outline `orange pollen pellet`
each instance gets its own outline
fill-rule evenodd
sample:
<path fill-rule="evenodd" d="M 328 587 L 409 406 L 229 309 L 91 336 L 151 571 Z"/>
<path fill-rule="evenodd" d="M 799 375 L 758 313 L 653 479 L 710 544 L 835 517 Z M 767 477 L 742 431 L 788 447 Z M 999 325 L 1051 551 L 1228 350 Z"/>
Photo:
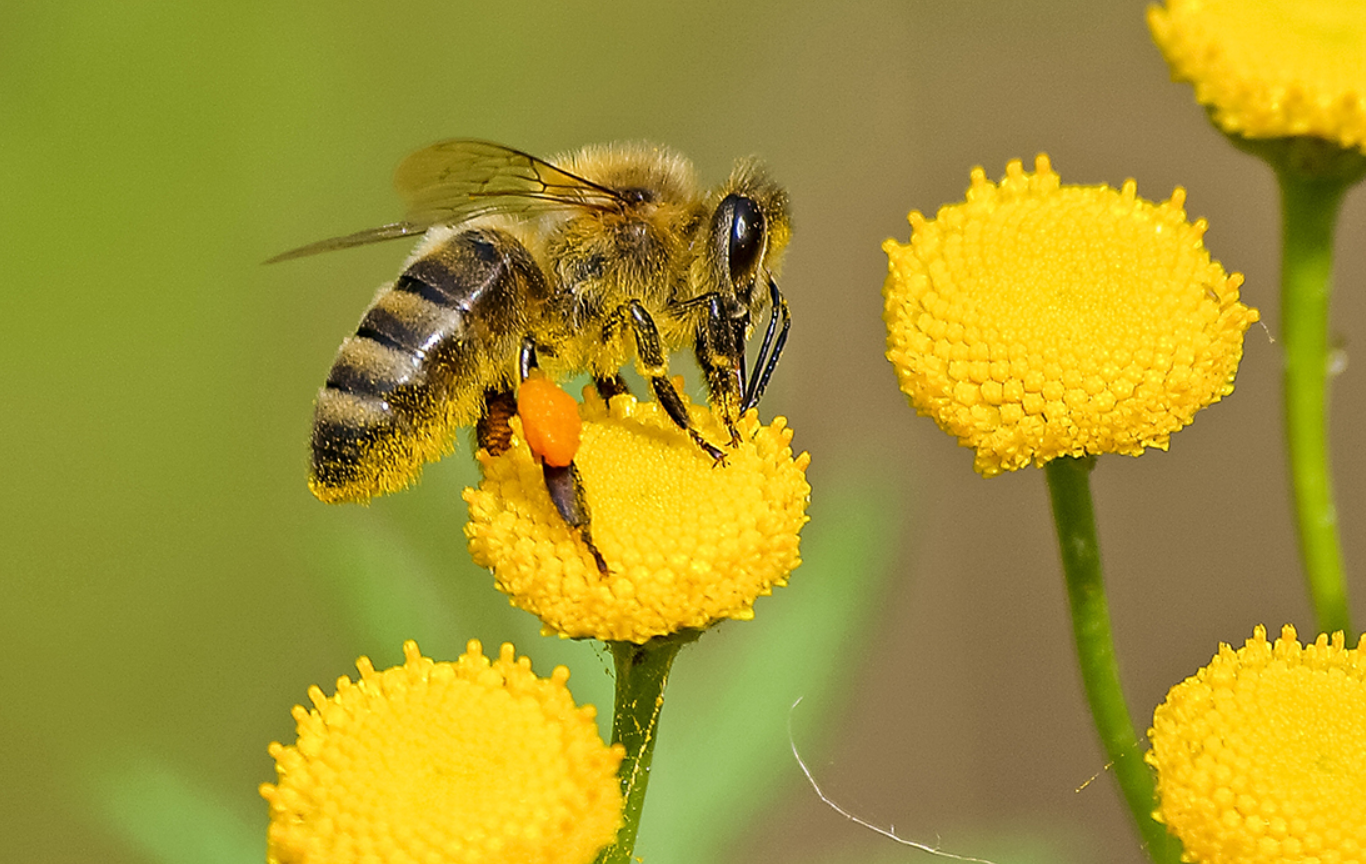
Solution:
<path fill-rule="evenodd" d="M 518 411 L 527 443 L 532 452 L 546 464 L 556 467 L 564 467 L 570 464 L 579 448 L 581 435 L 581 421 L 576 400 L 553 382 L 539 375 L 534 375 L 522 383 L 518 391 Z"/>

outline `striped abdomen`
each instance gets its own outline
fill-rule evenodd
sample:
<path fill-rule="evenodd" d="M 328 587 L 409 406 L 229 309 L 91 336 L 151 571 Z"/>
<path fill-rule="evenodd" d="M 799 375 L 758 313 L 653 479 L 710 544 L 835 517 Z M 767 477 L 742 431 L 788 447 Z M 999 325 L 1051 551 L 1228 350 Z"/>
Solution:
<path fill-rule="evenodd" d="M 509 386 L 515 372 L 518 349 L 526 330 L 527 307 L 544 299 L 547 291 L 543 275 L 525 248 L 508 233 L 487 229 L 433 229 L 418 248 L 417 257 L 367 311 L 355 334 L 344 341 L 315 403 L 309 485 L 316 497 L 328 502 L 361 501 L 403 488 L 416 479 L 424 464 L 452 451 L 457 428 L 473 424 L 481 412 L 486 389 Z"/>

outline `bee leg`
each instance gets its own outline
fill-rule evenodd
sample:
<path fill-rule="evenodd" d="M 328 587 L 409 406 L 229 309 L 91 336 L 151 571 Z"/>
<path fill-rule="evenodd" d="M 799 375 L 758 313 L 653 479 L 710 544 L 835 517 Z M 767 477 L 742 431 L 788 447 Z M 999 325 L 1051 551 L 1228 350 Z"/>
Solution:
<path fill-rule="evenodd" d="M 543 463 L 543 476 L 551 499 L 560 515 L 571 528 L 576 529 L 602 575 L 609 575 L 608 566 L 591 538 L 590 525 L 590 516 L 580 473 L 572 461 L 568 466 L 558 467 Z"/>
<path fill-rule="evenodd" d="M 511 445 L 512 430 L 508 422 L 511 417 L 517 413 L 516 395 L 510 390 L 498 390 L 490 389 L 484 393 L 484 409 L 475 426 L 477 448 L 485 449 L 492 455 L 497 456 L 507 451 Z"/>
<path fill-rule="evenodd" d="M 539 368 L 535 345 L 534 341 L 528 337 L 523 339 L 519 353 L 519 382 L 524 382 L 529 376 L 532 369 Z"/>
<path fill-rule="evenodd" d="M 694 442 L 718 464 L 724 464 L 725 457 L 722 451 L 705 440 L 692 425 L 681 397 L 667 373 L 667 364 L 661 340 L 654 321 L 638 300 L 632 300 L 625 306 L 625 312 L 632 326 L 636 341 L 638 355 L 647 375 L 656 398 L 673 421 L 691 437 Z"/>
<path fill-rule="evenodd" d="M 739 445 L 739 437 L 735 424 L 743 407 L 742 400 L 745 389 L 745 339 L 749 312 L 734 299 L 728 304 L 720 294 L 707 295 L 707 315 L 699 327 L 695 344 L 695 352 L 700 367 L 705 373 L 712 404 L 719 406 L 733 446 Z"/>
<path fill-rule="evenodd" d="M 484 393 L 484 407 L 475 427 L 477 447 L 487 450 L 493 456 L 501 455 L 511 447 L 512 431 L 508 420 L 518 412 L 516 393 L 510 389 L 490 389 Z M 519 355 L 519 381 L 525 381 L 531 370 L 537 366 L 535 347 L 531 340 L 523 339 Z"/>
<path fill-rule="evenodd" d="M 555 466 L 542 462 L 543 478 L 552 502 L 567 525 L 576 530 L 593 558 L 601 574 L 607 575 L 609 571 L 606 562 L 592 540 L 589 525 L 591 520 L 581 476 L 572 459 L 567 466 Z M 534 342 L 529 338 L 523 340 L 519 354 L 519 379 L 524 382 L 538 365 Z M 517 411 L 516 398 L 510 392 L 505 394 L 511 402 L 513 413 Z"/>
<path fill-rule="evenodd" d="M 614 396 L 622 394 L 629 394 L 630 390 L 624 378 L 620 374 L 609 377 L 593 377 L 594 388 L 605 401 L 610 401 Z"/>

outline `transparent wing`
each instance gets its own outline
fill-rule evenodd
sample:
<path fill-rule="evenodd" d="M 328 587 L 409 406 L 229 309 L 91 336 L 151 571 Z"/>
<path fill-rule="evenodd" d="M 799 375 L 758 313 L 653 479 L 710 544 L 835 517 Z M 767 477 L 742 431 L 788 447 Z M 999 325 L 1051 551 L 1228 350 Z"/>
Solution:
<path fill-rule="evenodd" d="M 610 208 L 619 206 L 623 200 L 615 191 L 588 181 L 524 152 L 483 141 L 459 139 L 440 142 L 411 154 L 397 167 L 395 185 L 408 207 L 408 223 L 450 224 L 490 212 L 517 212 L 567 206 Z"/>
<path fill-rule="evenodd" d="M 613 209 L 626 202 L 615 190 L 588 181 L 529 154 L 497 144 L 477 140 L 453 139 L 435 144 L 407 156 L 396 170 L 395 185 L 408 207 L 405 220 L 309 244 L 270 258 L 268 264 L 319 253 L 420 234 L 435 225 L 456 224 L 490 213 L 531 214 L 557 208 Z"/>
<path fill-rule="evenodd" d="M 270 264 L 329 251 L 347 248 L 424 233 L 431 225 L 420 225 L 406 221 L 388 224 L 347 235 L 327 239 L 296 248 L 267 259 L 264 263 Z"/>

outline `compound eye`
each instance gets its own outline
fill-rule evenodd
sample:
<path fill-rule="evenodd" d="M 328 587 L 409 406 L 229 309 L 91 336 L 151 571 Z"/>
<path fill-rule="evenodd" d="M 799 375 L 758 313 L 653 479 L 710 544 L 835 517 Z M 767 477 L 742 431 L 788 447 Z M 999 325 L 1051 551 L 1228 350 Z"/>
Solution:
<path fill-rule="evenodd" d="M 738 286 L 746 286 L 752 281 L 758 268 L 764 247 L 765 225 L 763 214 L 752 200 L 743 196 L 733 195 L 727 199 L 730 204 L 731 220 L 728 248 L 729 269 L 732 281 Z"/>

